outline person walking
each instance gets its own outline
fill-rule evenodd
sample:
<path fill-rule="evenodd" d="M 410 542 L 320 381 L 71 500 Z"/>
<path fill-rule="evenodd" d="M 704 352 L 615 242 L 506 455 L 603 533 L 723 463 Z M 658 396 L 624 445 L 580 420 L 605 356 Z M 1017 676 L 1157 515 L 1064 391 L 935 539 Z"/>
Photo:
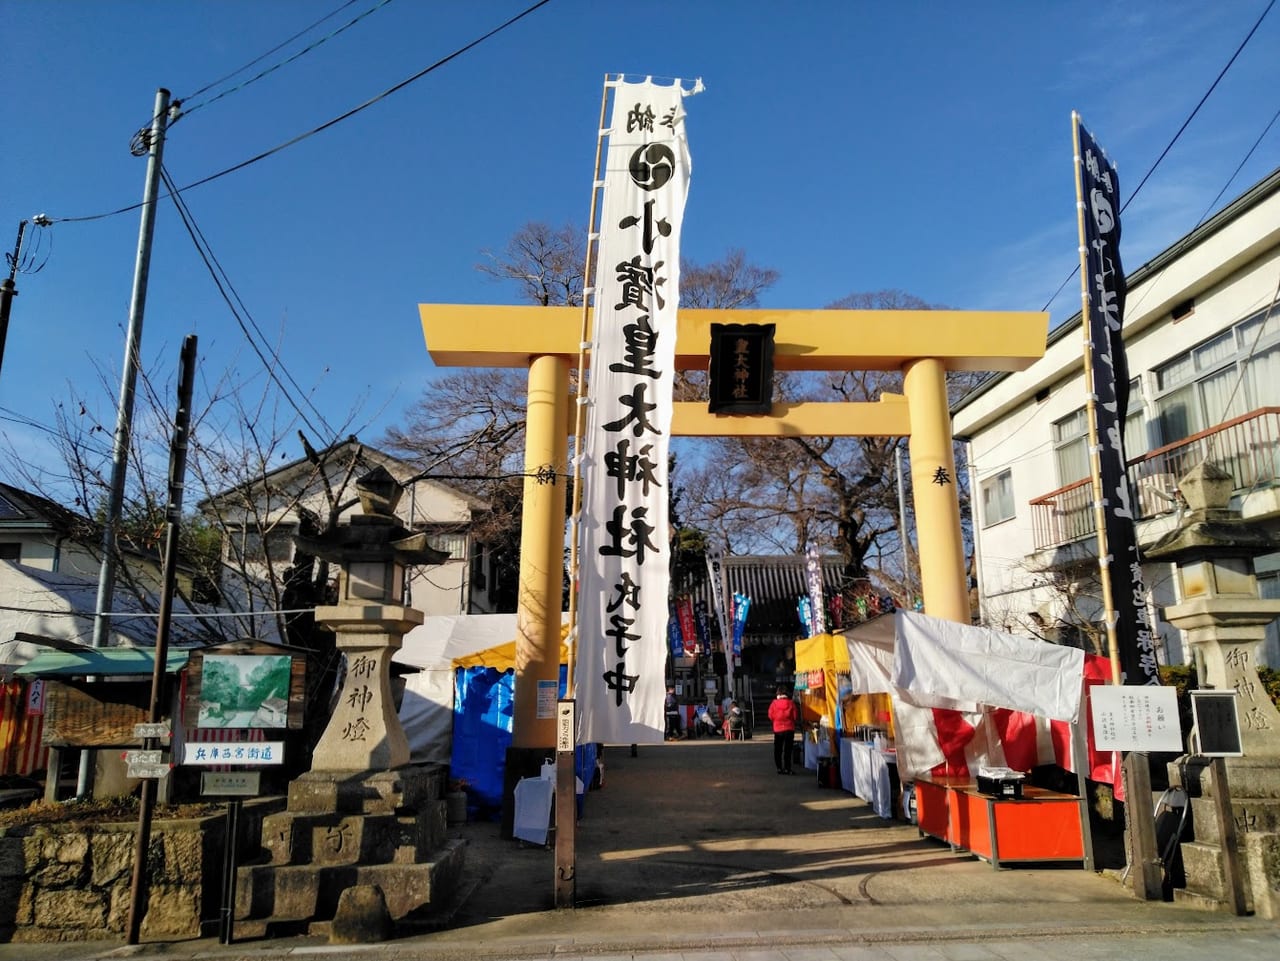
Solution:
<path fill-rule="evenodd" d="M 778 686 L 774 700 L 769 707 L 768 714 L 774 734 L 774 759 L 778 774 L 792 774 L 792 766 L 794 733 L 798 725 L 798 710 L 795 703 L 783 687 Z"/>
<path fill-rule="evenodd" d="M 674 686 L 668 686 L 664 704 L 665 728 L 665 740 L 677 740 L 681 738 L 681 728 L 679 714 L 679 708 Z"/>

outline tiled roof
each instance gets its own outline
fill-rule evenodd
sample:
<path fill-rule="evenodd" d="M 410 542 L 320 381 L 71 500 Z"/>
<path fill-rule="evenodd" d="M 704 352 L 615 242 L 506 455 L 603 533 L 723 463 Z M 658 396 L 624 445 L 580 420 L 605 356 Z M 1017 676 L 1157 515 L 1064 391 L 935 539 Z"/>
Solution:
<path fill-rule="evenodd" d="M 803 555 L 781 556 L 724 556 L 723 563 L 730 592 L 747 594 L 751 599 L 745 634 L 757 643 L 779 643 L 792 641 L 801 633 L 796 601 L 808 592 L 806 578 L 806 559 Z M 839 556 L 825 556 L 822 560 L 824 590 L 829 597 L 840 592 L 843 581 L 844 564 Z M 711 585 L 706 580 L 686 593 L 696 601 L 703 600 L 712 605 Z"/>

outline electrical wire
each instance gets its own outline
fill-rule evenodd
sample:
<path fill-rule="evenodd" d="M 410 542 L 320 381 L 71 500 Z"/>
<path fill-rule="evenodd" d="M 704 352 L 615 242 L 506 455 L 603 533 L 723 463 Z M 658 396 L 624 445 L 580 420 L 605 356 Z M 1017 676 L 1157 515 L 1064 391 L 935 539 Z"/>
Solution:
<path fill-rule="evenodd" d="M 170 104 L 171 114 L 169 126 L 172 126 L 189 113 L 252 83 L 252 79 L 185 110 L 179 111 L 175 109 L 185 105 L 186 101 L 211 89 L 253 66 L 272 54 L 278 51 L 356 2 L 356 0 L 347 0 L 341 6 L 270 49 L 253 60 L 220 78 L 207 84 L 182 98 L 175 98 Z M 296 59 L 346 28 L 345 27 L 319 41 L 283 63 L 277 64 L 253 79 L 256 80 L 286 63 Z M 140 133 L 152 128 L 159 117 L 153 116 L 140 126 Z M 383 0 L 382 5 L 391 1 Z"/>
<path fill-rule="evenodd" d="M 270 363 L 250 330 L 249 325 L 265 343 L 266 339 L 236 291 L 187 207 L 179 189 L 175 187 L 165 167 L 161 164 L 161 175 L 184 225 L 219 292 L 267 374 L 280 390 L 284 398 L 313 433 L 319 436 L 330 436 L 334 431 L 290 374 L 277 353 L 272 351 Z M 277 369 L 282 371 L 294 389 L 303 397 L 303 401 L 324 428 L 323 433 L 318 429 L 277 374 Z"/>
<path fill-rule="evenodd" d="M 1274 5 L 1276 0 L 1270 1 L 1246 36 L 1187 118 L 1143 178 L 1120 209 L 1121 215 L 1126 210 L 1178 140 L 1237 59 Z"/>
<path fill-rule="evenodd" d="M 340 115 L 320 125 L 230 167 L 184 186 L 179 190 L 184 191 L 201 186 L 248 167 L 330 128 L 356 115 L 369 107 L 394 94 L 481 44 L 552 1 L 539 0 L 529 7 L 478 38 L 459 48 L 415 74 Z M 51 218 L 52 223 L 89 222 L 140 209 L 144 204 L 140 202 L 101 214 L 76 217 Z"/>
<path fill-rule="evenodd" d="M 183 612 L 171 611 L 169 615 L 176 619 L 184 618 L 195 619 L 253 617 L 314 613 L 314 608 L 265 610 L 226 612 Z M 93 619 L 97 617 L 96 612 L 71 609 L 63 610 L 52 610 L 0 604 L 0 610 L 54 617 L 76 617 L 86 619 Z M 103 616 L 116 620 L 143 619 L 152 619 L 160 616 L 159 612 L 135 611 L 106 612 Z"/>
<path fill-rule="evenodd" d="M 220 78 L 209 83 L 187 95 L 183 100 L 189 100 L 202 94 L 250 68 L 286 46 L 354 4 L 358 0 L 347 0 L 342 5 L 249 62 Z"/>
<path fill-rule="evenodd" d="M 1274 5 L 1277 0 L 1270 0 L 1250 30 L 1195 107 L 1187 117 L 1156 160 L 1120 208 L 1121 214 L 1126 210 L 1167 155 L 1213 92 L 1256 32 Z M 1050 306 L 1078 273 L 1080 265 L 1076 264 L 1066 278 L 1041 309 L 1047 312 Z"/>
<path fill-rule="evenodd" d="M 187 116 L 199 109 L 240 91 L 277 70 L 299 59 L 358 23 L 362 20 L 391 2 L 391 0 L 380 0 L 377 4 L 347 23 L 309 45 L 290 57 L 276 63 L 241 83 L 209 98 L 192 105 L 187 105 L 186 100 L 182 101 L 183 105 L 182 116 Z M 276 50 L 302 34 L 299 34 L 272 50 Z M 347 6 L 355 0 L 349 0 Z M 198 91 L 194 96 L 203 91 Z"/>

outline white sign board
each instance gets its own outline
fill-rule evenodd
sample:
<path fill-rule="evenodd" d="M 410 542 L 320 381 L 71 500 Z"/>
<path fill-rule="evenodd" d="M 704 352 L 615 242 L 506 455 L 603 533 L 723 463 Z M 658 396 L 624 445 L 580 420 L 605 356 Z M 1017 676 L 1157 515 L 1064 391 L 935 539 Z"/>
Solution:
<path fill-rule="evenodd" d="M 1178 712 L 1176 690 L 1172 687 L 1149 685 L 1140 686 L 1094 685 L 1089 692 L 1095 744 L 1098 750 L 1182 752 L 1183 744 Z"/>
<path fill-rule="evenodd" d="M 169 721 L 135 723 L 133 731 L 134 737 L 144 739 L 148 738 L 165 739 L 172 737 Z"/>
<path fill-rule="evenodd" d="M 555 708 L 558 692 L 558 682 L 551 680 L 537 680 L 537 689 L 536 718 L 541 719 L 549 719 L 555 717 Z"/>
<path fill-rule="evenodd" d="M 166 763 L 153 764 L 142 762 L 128 762 L 126 768 L 126 776 L 130 778 L 147 779 L 161 779 L 170 773 L 170 765 Z"/>
<path fill-rule="evenodd" d="M 164 760 L 162 750 L 127 750 L 122 755 L 126 763 L 126 776 L 130 778 L 161 778 L 168 774 L 170 769 L 170 764 Z"/>
<path fill-rule="evenodd" d="M 236 771 L 232 772 L 201 772 L 201 795 L 206 796 L 225 796 L 229 797 L 248 796 L 256 796 L 260 791 L 261 771 Z"/>
<path fill-rule="evenodd" d="M 575 751 L 575 702 L 571 700 L 563 700 L 558 703 L 557 710 L 557 726 L 556 751 L 562 753 Z"/>
<path fill-rule="evenodd" d="M 200 743 L 185 743 L 182 764 L 187 765 L 212 766 L 219 765 L 277 765 L 283 763 L 284 753 L 284 742 L 263 741 L 257 742 L 212 744 Z"/>

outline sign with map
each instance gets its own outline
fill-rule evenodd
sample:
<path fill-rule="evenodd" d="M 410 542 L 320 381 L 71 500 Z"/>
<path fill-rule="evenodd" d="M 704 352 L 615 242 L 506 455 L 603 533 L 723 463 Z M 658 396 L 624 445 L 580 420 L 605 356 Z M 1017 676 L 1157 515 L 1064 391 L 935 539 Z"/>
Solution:
<path fill-rule="evenodd" d="M 202 730 L 300 729 L 302 725 L 305 696 L 306 652 L 299 648 L 269 643 L 254 638 L 220 644 L 193 652 L 188 663 L 184 713 L 186 726 Z"/>

